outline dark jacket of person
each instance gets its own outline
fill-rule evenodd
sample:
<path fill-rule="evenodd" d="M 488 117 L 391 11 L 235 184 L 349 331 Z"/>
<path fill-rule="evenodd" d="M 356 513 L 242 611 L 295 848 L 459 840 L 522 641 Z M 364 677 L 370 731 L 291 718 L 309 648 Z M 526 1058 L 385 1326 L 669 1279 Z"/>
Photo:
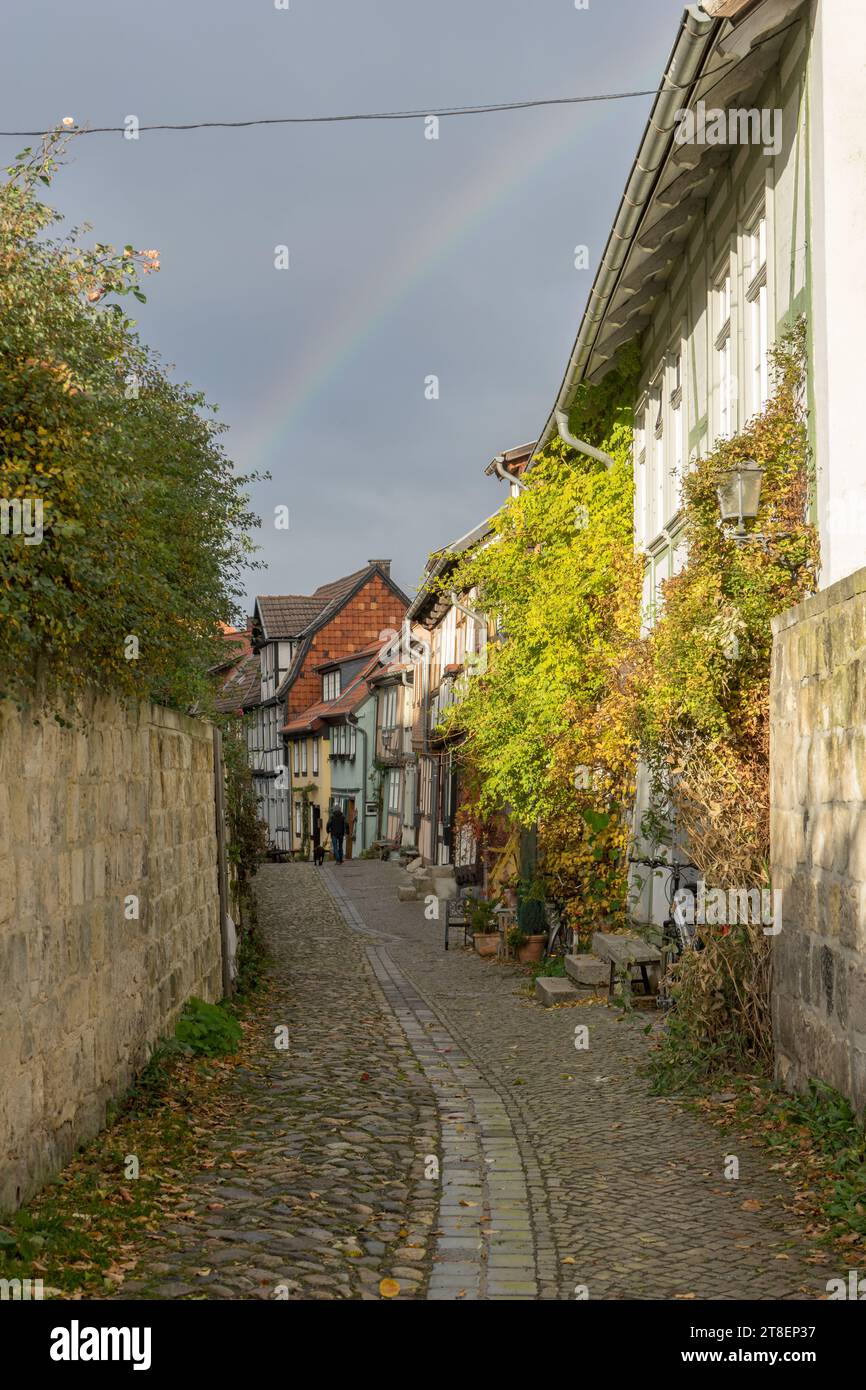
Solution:
<path fill-rule="evenodd" d="M 341 837 L 345 836 L 345 820 L 342 811 L 339 807 L 335 807 L 331 813 L 326 828 L 327 833 Z"/>

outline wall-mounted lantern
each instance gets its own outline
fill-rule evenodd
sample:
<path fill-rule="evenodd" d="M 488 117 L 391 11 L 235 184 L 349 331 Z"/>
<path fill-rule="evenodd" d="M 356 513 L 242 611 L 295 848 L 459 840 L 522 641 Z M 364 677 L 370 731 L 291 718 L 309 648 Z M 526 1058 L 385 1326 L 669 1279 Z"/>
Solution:
<path fill-rule="evenodd" d="M 762 483 L 765 470 L 753 459 L 746 459 L 723 475 L 717 489 L 722 522 L 737 522 L 732 538 L 741 543 L 749 539 L 745 523 L 756 518 L 759 512 Z"/>

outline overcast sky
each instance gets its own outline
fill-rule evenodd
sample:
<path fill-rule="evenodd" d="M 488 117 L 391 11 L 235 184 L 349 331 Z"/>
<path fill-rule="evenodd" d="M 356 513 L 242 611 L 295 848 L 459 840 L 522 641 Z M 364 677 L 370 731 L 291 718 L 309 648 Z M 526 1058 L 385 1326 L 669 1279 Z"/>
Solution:
<path fill-rule="evenodd" d="M 252 489 L 266 571 L 250 574 L 249 593 L 305 592 L 376 557 L 390 557 L 397 581 L 413 592 L 429 551 L 468 531 L 503 500 L 505 487 L 482 472 L 494 454 L 537 437 L 556 394 L 585 300 L 648 113 L 648 98 L 441 120 L 438 140 L 427 140 L 423 120 L 216 131 L 86 136 L 56 181 L 51 200 L 72 222 L 90 221 L 95 239 L 160 250 L 163 265 L 137 315 L 143 337 L 221 409 L 230 453 L 240 471 L 270 471 L 273 479 Z M 143 123 L 415 109 L 656 87 L 674 38 L 683 0 L 594 0 L 582 11 L 570 0 L 291 0 L 288 12 L 268 0 L 4 0 L 0 20 L 0 129 L 41 129 L 71 114 L 79 124 L 120 125 L 131 114 Z M 574 270 L 574 247 L 588 245 L 592 272 Z M 290 507 L 290 531 L 273 526 L 277 506 Z M 289 270 L 275 269 L 275 246 L 289 247 Z M 439 400 L 425 399 L 425 378 L 439 377 Z M 24 142 L 2 139 L 3 164 Z"/>

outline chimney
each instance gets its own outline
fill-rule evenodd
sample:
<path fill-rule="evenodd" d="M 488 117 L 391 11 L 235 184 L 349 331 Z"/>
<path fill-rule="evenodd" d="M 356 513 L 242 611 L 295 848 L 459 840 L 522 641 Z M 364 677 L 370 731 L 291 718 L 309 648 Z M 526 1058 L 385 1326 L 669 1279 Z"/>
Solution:
<path fill-rule="evenodd" d="M 378 565 L 388 576 L 390 573 L 390 559 L 377 559 L 373 558 L 368 560 L 368 565 L 371 566 Z"/>

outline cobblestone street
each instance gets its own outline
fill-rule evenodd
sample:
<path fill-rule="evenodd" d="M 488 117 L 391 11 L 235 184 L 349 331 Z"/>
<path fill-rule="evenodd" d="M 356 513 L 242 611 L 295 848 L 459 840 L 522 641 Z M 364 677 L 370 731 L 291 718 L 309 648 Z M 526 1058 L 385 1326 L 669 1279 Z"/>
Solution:
<path fill-rule="evenodd" d="M 525 971 L 487 962 L 462 949 L 443 950 L 441 923 L 425 921 L 422 903 L 396 901 L 397 865 L 355 861 L 318 871 L 308 865 L 266 865 L 257 878 L 262 927 L 274 957 L 273 1016 L 261 1027 L 259 1063 L 234 1073 L 225 1126 L 211 1141 L 219 1163 L 190 1182 L 190 1198 L 204 1214 L 196 1224 L 174 1226 L 161 1237 L 159 1257 L 135 1272 L 122 1297 L 380 1299 L 380 1280 L 395 1280 L 399 1298 L 456 1299 L 576 1298 L 584 1285 L 590 1299 L 788 1299 L 820 1297 L 827 1273 L 807 1262 L 808 1249 L 786 1223 L 781 1186 L 765 1152 L 738 1141 L 739 1181 L 725 1181 L 722 1170 L 731 1142 L 672 1100 L 652 1097 L 640 1068 L 649 1046 L 642 1013 L 627 1017 L 599 1002 L 545 1011 L 527 995 Z M 574 1029 L 589 1026 L 589 1049 L 575 1050 Z M 277 1049 L 274 1029 L 289 1026 L 289 1050 Z"/>

